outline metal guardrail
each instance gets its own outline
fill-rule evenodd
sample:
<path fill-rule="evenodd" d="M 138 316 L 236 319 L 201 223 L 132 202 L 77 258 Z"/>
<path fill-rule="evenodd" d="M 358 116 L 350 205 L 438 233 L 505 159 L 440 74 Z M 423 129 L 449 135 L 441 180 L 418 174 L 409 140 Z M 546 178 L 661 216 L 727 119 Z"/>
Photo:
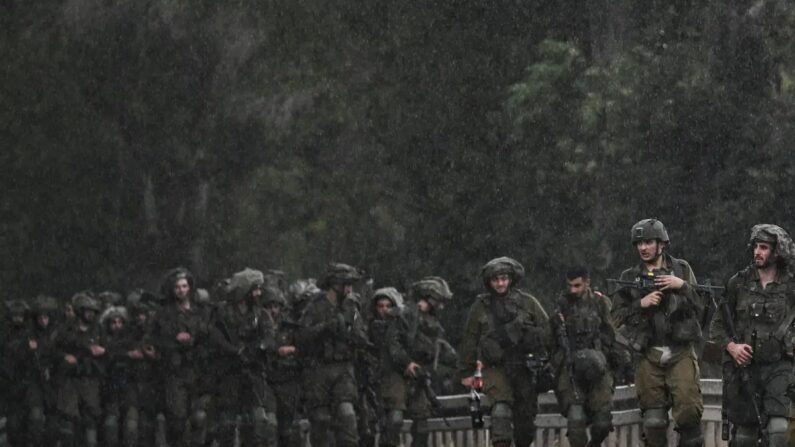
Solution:
<path fill-rule="evenodd" d="M 614 394 L 613 422 L 615 429 L 603 443 L 603 447 L 628 447 L 641 445 L 641 416 L 638 408 L 634 385 L 617 387 Z M 430 419 L 428 424 L 430 432 L 428 445 L 432 447 L 490 447 L 489 429 L 490 421 L 486 416 L 486 427 L 480 430 L 472 430 L 469 416 L 452 416 L 447 418 L 448 426 L 439 418 Z M 550 392 L 539 396 L 539 412 L 535 420 L 537 429 L 534 447 L 569 447 L 566 435 L 567 421 L 559 412 L 554 394 Z M 704 433 L 705 447 L 726 447 L 727 443 L 721 439 L 721 409 L 722 381 L 715 379 L 701 379 L 701 386 L 705 407 L 702 419 L 702 428 Z M 440 396 L 441 405 L 448 411 L 462 414 L 468 411 L 468 395 Z M 403 429 L 403 445 L 410 445 L 410 433 L 411 421 L 405 421 Z M 678 442 L 678 436 L 671 422 L 668 439 L 670 447 L 675 447 Z M 486 406 L 490 403 L 485 398 L 482 405 Z"/>

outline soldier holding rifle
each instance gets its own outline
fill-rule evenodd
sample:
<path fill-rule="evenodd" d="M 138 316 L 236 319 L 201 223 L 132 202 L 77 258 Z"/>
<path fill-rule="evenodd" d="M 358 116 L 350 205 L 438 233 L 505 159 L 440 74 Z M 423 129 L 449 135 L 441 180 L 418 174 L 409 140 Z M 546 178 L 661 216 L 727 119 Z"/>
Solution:
<path fill-rule="evenodd" d="M 795 317 L 795 277 L 792 272 L 795 245 L 788 233 L 776 225 L 760 224 L 751 229 L 750 245 L 753 251 L 753 263 L 733 276 L 727 284 L 725 299 L 710 331 L 711 340 L 725 349 L 723 374 L 726 385 L 723 398 L 732 427 L 732 445 L 738 447 L 765 445 L 776 447 L 787 445 L 786 434 L 790 404 L 790 391 L 793 381 L 793 332 L 790 328 Z"/>

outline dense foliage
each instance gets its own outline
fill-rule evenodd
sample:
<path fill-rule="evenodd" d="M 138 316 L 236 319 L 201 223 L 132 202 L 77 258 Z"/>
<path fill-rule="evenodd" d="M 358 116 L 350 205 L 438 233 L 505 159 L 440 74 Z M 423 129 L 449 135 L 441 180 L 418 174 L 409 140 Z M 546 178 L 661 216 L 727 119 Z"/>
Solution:
<path fill-rule="evenodd" d="M 588 264 L 598 280 L 613 276 L 636 259 L 628 242 L 631 223 L 653 215 L 668 224 L 673 252 L 691 261 L 698 277 L 722 280 L 748 261 L 746 239 L 751 224 L 771 221 L 795 232 L 795 217 L 787 205 L 795 185 L 795 7 L 785 0 L 746 2 L 516 1 L 396 2 L 383 0 L 327 2 L 312 0 L 233 2 L 158 0 L 7 0 L 0 5 L 0 184 L 3 189 L 0 278 L 6 297 L 46 292 L 64 297 L 81 288 L 153 287 L 166 267 L 188 265 L 206 283 L 245 266 L 285 269 L 292 278 L 315 275 L 332 259 L 364 266 L 378 283 L 402 286 L 421 275 L 436 274 L 449 278 L 465 304 L 479 288 L 478 267 L 491 257 L 510 254 L 530 270 L 525 287 L 546 298 L 562 285 L 562 272 L 573 263 Z"/>

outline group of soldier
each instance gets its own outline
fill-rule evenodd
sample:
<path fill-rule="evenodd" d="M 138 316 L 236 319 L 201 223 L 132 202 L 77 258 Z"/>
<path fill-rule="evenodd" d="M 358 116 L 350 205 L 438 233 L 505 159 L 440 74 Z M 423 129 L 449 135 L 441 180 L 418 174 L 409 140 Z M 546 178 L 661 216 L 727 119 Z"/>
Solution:
<path fill-rule="evenodd" d="M 599 446 L 612 430 L 612 399 L 616 372 L 632 368 L 641 412 L 644 443 L 653 447 L 666 446 L 670 411 L 681 447 L 702 446 L 701 418 L 703 410 L 698 356 L 706 339 L 723 351 L 727 426 L 734 446 L 785 446 L 793 383 L 793 347 L 795 343 L 795 244 L 786 232 L 776 225 L 756 225 L 751 232 L 752 263 L 727 283 L 720 310 L 707 328 L 703 317 L 717 288 L 698 284 L 689 263 L 668 254 L 669 236 L 657 219 L 645 219 L 631 227 L 631 240 L 640 262 L 623 272 L 608 297 L 591 289 L 588 270 L 579 266 L 566 273 L 567 286 L 547 313 L 536 298 L 518 287 L 525 273 L 521 263 L 505 256 L 488 261 L 480 270 L 484 288 L 469 310 L 458 352 L 449 345 L 439 317 L 454 296 L 444 278 L 429 276 L 412 283 L 405 296 L 391 286 L 364 293 L 357 289 L 364 279 L 360 269 L 333 262 L 316 282 L 301 279 L 288 287 L 282 275 L 247 268 L 220 282 L 210 294 L 197 288 L 190 272 L 181 267 L 167 273 L 159 294 L 138 291 L 129 295 L 77 293 L 66 306 L 53 297 L 6 301 L 7 315 L 0 336 L 2 403 L 7 439 L 0 434 L 0 446 L 155 445 L 158 415 L 164 415 L 166 443 L 171 446 L 239 445 L 248 446 L 300 445 L 299 419 L 309 419 L 312 447 L 375 445 L 398 446 L 405 418 L 410 420 L 413 446 L 427 445 L 428 420 L 440 410 L 434 383 L 441 368 L 450 368 L 478 401 L 482 392 L 490 402 L 491 441 L 495 447 L 527 447 L 534 441 L 538 394 L 553 389 L 568 424 L 567 437 L 572 447 Z M 473 423 L 483 419 L 473 412 Z"/>

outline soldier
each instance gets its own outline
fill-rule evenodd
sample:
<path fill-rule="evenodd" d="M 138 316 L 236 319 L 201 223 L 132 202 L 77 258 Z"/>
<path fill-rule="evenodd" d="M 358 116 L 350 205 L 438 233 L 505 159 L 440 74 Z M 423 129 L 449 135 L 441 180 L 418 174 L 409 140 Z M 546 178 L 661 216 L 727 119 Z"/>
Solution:
<path fill-rule="evenodd" d="M 275 446 L 277 442 L 276 402 L 272 391 L 265 380 L 265 350 L 272 350 L 275 343 L 273 321 L 257 304 L 263 292 L 264 277 L 261 271 L 246 268 L 232 276 L 229 286 L 228 301 L 219 307 L 213 319 L 212 338 L 221 357 L 216 365 L 215 373 L 220 377 L 218 403 L 220 422 L 220 446 L 233 447 L 235 439 L 236 420 L 239 415 L 243 423 L 240 430 L 240 445 L 251 446 Z"/>
<path fill-rule="evenodd" d="M 80 292 L 71 299 L 76 316 L 75 322 L 64 327 L 63 334 L 57 338 L 57 348 L 64 361 L 59 368 L 59 387 L 57 395 L 57 406 L 60 418 L 59 438 L 65 447 L 70 447 L 77 444 L 77 430 L 84 434 L 83 444 L 90 447 L 97 445 L 97 426 L 102 415 L 100 396 L 101 381 L 104 374 L 104 368 L 101 360 L 107 350 L 100 344 L 101 332 L 97 319 L 100 308 L 98 301 L 88 292 Z"/>
<path fill-rule="evenodd" d="M 53 297 L 40 295 L 34 299 L 32 308 L 33 320 L 33 328 L 28 341 L 28 346 L 30 350 L 29 363 L 25 370 L 29 371 L 26 398 L 26 404 L 29 410 L 28 426 L 31 444 L 35 447 L 42 447 L 46 445 L 55 445 L 57 438 L 57 427 L 55 399 L 56 389 L 53 376 L 55 367 L 59 359 L 56 350 L 56 341 L 59 335 L 57 317 L 59 313 L 58 301 Z"/>
<path fill-rule="evenodd" d="M 28 345 L 28 339 L 30 332 L 30 306 L 22 299 L 13 299 L 5 302 L 8 319 L 7 326 L 3 328 L 2 344 L 3 362 L 2 366 L 7 382 L 3 392 L 7 400 L 6 421 L 8 442 L 13 446 L 25 446 L 27 442 L 27 425 L 28 412 L 24 406 L 18 404 L 25 401 L 26 393 L 28 372 L 26 368 L 31 351 Z"/>
<path fill-rule="evenodd" d="M 793 345 L 795 341 L 791 327 L 795 312 L 795 277 L 792 270 L 795 266 L 795 245 L 787 232 L 775 225 L 762 224 L 752 227 L 750 241 L 753 252 L 753 263 L 733 276 L 727 283 L 723 312 L 717 313 L 710 330 L 710 339 L 724 349 L 723 376 L 725 380 L 723 401 L 727 407 L 728 419 L 734 425 L 732 445 L 737 447 L 756 446 L 759 439 L 768 438 L 770 447 L 785 446 L 790 403 L 788 392 L 793 383 Z M 724 319 L 731 315 L 731 324 Z"/>
<path fill-rule="evenodd" d="M 411 284 L 410 299 L 401 311 L 396 312 L 389 325 L 386 338 L 388 356 L 381 382 L 381 391 L 387 416 L 385 433 L 382 445 L 393 447 L 399 445 L 399 436 L 405 411 L 412 420 L 412 446 L 427 446 L 428 431 L 427 420 L 432 414 L 431 399 L 435 399 L 435 392 L 430 388 L 432 376 L 440 355 L 440 341 L 445 339 L 444 331 L 438 317 L 445 305 L 451 301 L 452 294 L 445 280 L 438 277 L 428 277 Z"/>
<path fill-rule="evenodd" d="M 319 294 L 320 290 L 317 287 L 314 279 L 311 278 L 307 279 L 301 279 L 297 280 L 289 286 L 288 297 L 289 297 L 288 306 L 291 316 L 294 321 L 299 321 L 307 304 L 311 298 Z"/>
<path fill-rule="evenodd" d="M 469 311 L 459 351 L 458 369 L 464 386 L 471 387 L 477 359 L 485 365 L 482 373 L 485 393 L 494 404 L 491 409 L 491 432 L 492 442 L 495 447 L 509 447 L 512 441 L 519 447 L 527 447 L 533 442 L 535 435 L 534 419 L 537 412 L 537 396 L 535 372 L 530 369 L 528 360 L 532 361 L 546 354 L 550 333 L 548 316 L 539 303 L 533 296 L 517 288 L 517 284 L 524 275 L 524 268 L 518 261 L 507 257 L 500 257 L 490 261 L 482 267 L 481 274 L 487 293 L 478 296 Z"/>
<path fill-rule="evenodd" d="M 567 435 L 571 447 L 599 447 L 612 429 L 612 415 L 613 379 L 610 369 L 610 359 L 615 359 L 614 351 L 615 331 L 610 318 L 610 302 L 601 293 L 591 291 L 589 274 L 586 268 L 578 267 L 567 272 L 568 290 L 558 297 L 551 323 L 555 337 L 553 341 L 557 381 L 555 392 L 562 413 L 567 419 L 568 428 Z M 589 443 L 586 428 L 590 423 L 591 438 Z"/>
<path fill-rule="evenodd" d="M 314 296 L 308 304 L 300 321 L 301 327 L 297 335 L 298 347 L 308 365 L 304 372 L 304 392 L 311 425 L 310 442 L 315 447 L 329 446 L 331 442 L 330 430 L 333 424 L 336 447 L 352 447 L 358 445 L 357 419 L 354 404 L 357 400 L 357 389 L 354 377 L 354 365 L 356 350 L 367 345 L 365 330 L 355 299 L 350 297 L 353 283 L 361 278 L 360 272 L 355 268 L 345 264 L 331 263 L 318 285 L 322 292 Z"/>
<path fill-rule="evenodd" d="M 167 443 L 172 447 L 189 445 L 196 446 L 203 446 L 206 438 L 207 412 L 198 385 L 198 375 L 202 373 L 202 359 L 207 348 L 208 332 L 208 316 L 205 309 L 195 304 L 195 290 L 193 276 L 185 268 L 176 268 L 167 273 L 160 292 L 166 298 L 164 306 L 158 311 L 153 322 L 148 344 L 152 344 L 160 356 L 160 365 L 159 372 L 164 378 L 166 429 Z M 186 439 L 186 425 L 190 416 L 191 433 L 190 440 Z"/>
<path fill-rule="evenodd" d="M 119 423 L 123 423 L 122 437 L 125 447 L 135 447 L 138 443 L 138 435 L 139 419 L 137 387 L 135 386 L 134 365 L 145 360 L 145 355 L 141 345 L 141 339 L 135 337 L 136 333 L 128 326 L 129 316 L 126 308 L 119 306 L 109 306 L 99 318 L 103 331 L 102 345 L 106 348 L 105 363 L 105 379 L 102 390 L 102 398 L 105 415 L 103 427 L 103 437 L 104 445 L 114 447 L 119 445 L 120 433 Z"/>
<path fill-rule="evenodd" d="M 268 382 L 276 397 L 276 419 L 278 423 L 278 431 L 279 445 L 286 447 L 297 447 L 301 444 L 299 425 L 300 418 L 301 388 L 300 378 L 302 371 L 296 346 L 295 336 L 299 326 L 289 315 L 284 295 L 280 289 L 268 287 L 264 290 L 263 304 L 265 309 L 274 321 L 275 339 L 274 351 L 268 354 Z"/>
<path fill-rule="evenodd" d="M 697 283 L 692 269 L 686 261 L 672 257 L 666 251 L 670 241 L 664 225 L 657 219 L 643 219 L 631 228 L 631 240 L 641 260 L 639 264 L 622 272 L 620 280 L 641 283 L 643 279 L 653 280 L 654 287 L 623 287 L 616 291 L 613 298 L 613 317 L 618 333 L 628 339 L 631 346 L 640 356 L 635 375 L 635 383 L 643 419 L 644 438 L 647 445 L 654 447 L 667 445 L 668 409 L 671 408 L 681 447 L 702 446 L 701 421 L 703 403 L 699 382 L 700 374 L 694 346 L 701 338 L 700 320 L 704 306 L 694 287 Z"/>
<path fill-rule="evenodd" d="M 150 330 L 152 321 L 151 316 L 156 305 L 154 295 L 147 292 L 132 302 L 128 301 L 127 309 L 129 314 L 128 329 L 131 333 L 130 337 L 138 343 L 138 348 L 143 354 L 143 358 L 131 363 L 130 380 L 129 386 L 133 389 L 137 405 L 137 432 L 138 444 L 142 447 L 154 446 L 156 441 L 156 419 L 158 412 L 159 397 L 162 396 L 161 381 L 156 373 L 158 360 L 157 353 L 153 345 L 145 342 L 146 337 Z"/>

